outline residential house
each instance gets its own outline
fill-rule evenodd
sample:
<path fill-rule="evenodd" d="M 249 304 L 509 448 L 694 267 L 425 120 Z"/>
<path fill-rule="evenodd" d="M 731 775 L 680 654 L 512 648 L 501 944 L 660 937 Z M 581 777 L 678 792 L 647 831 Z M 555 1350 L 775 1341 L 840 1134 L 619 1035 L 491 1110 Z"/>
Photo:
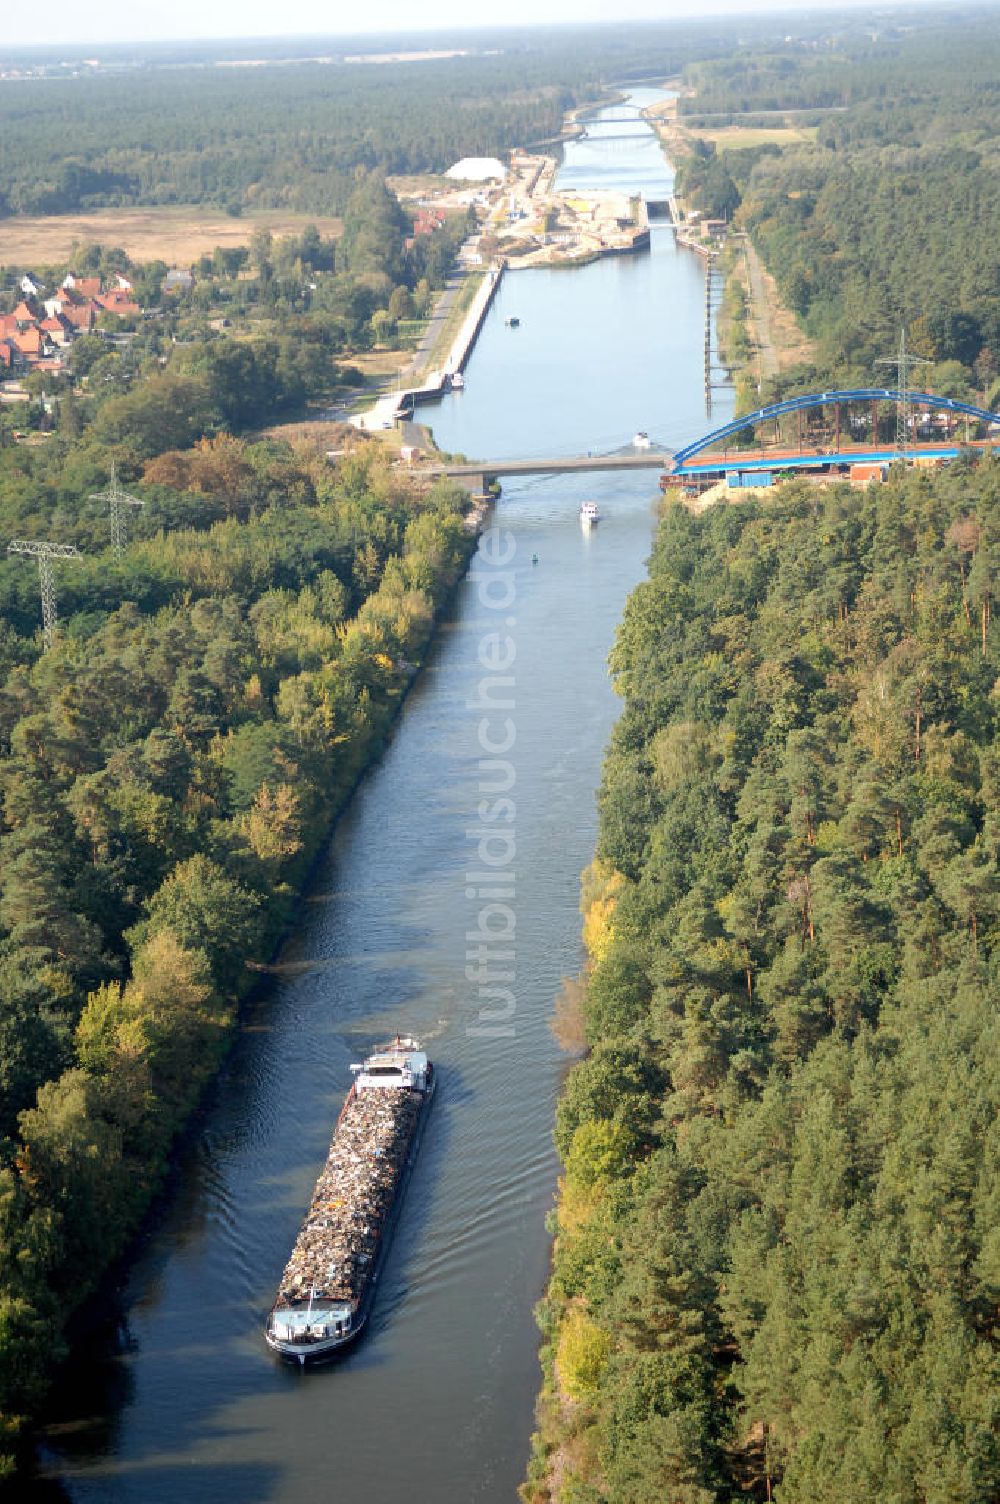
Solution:
<path fill-rule="evenodd" d="M 404 244 L 407 249 L 412 249 L 416 242 L 417 237 L 432 234 L 443 226 L 445 217 L 442 211 L 421 206 L 417 211 L 414 218 L 413 235 L 405 239 Z"/>
<path fill-rule="evenodd" d="M 58 314 L 42 320 L 38 327 L 49 336 L 53 343 L 60 347 L 64 347 L 70 344 L 76 332 L 71 322 L 64 315 Z"/>
<path fill-rule="evenodd" d="M 101 291 L 101 277 L 91 277 L 81 278 L 70 272 L 63 280 L 61 285 L 64 290 L 70 290 L 85 298 L 96 297 Z"/>
<path fill-rule="evenodd" d="M 47 333 L 37 326 L 32 327 L 22 330 L 11 336 L 9 342 L 29 361 L 43 359 L 54 352 L 54 343 Z"/>
<path fill-rule="evenodd" d="M 414 218 L 414 236 L 434 233 L 438 229 L 442 227 L 445 217 L 442 211 L 433 209 L 419 208 Z"/>
<path fill-rule="evenodd" d="M 188 270 L 180 268 L 171 268 L 167 273 L 162 284 L 162 291 L 166 294 L 190 292 L 194 284 L 193 274 Z"/>
<path fill-rule="evenodd" d="M 98 306 L 108 312 L 114 313 L 122 317 L 135 317 L 141 314 L 141 309 L 125 289 L 115 289 L 107 293 L 99 295 L 93 300 Z"/>
<path fill-rule="evenodd" d="M 66 318 L 78 333 L 90 333 L 94 327 L 98 310 L 97 305 L 89 299 L 86 303 L 66 305 L 62 311 Z"/>

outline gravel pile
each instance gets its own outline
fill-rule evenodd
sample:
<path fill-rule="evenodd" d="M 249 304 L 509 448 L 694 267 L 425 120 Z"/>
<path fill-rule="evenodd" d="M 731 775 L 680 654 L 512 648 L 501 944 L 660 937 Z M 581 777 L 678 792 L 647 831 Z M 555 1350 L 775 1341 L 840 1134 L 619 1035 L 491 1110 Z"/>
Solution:
<path fill-rule="evenodd" d="M 376 1252 L 380 1231 L 391 1208 L 421 1104 L 420 1093 L 397 1089 L 374 1089 L 352 1094 L 340 1118 L 323 1171 L 316 1184 L 309 1210 L 280 1283 L 279 1301 L 294 1303 L 316 1299 L 338 1299 L 356 1303 L 360 1298 Z"/>

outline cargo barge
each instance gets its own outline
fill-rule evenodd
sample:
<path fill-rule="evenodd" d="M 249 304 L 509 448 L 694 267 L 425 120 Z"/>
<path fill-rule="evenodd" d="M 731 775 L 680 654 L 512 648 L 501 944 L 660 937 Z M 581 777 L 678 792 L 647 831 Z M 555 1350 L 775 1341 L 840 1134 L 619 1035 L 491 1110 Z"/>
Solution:
<path fill-rule="evenodd" d="M 436 1086 L 434 1068 L 416 1040 L 400 1037 L 351 1068 L 355 1078 L 339 1117 L 327 1157 L 267 1321 L 266 1341 L 280 1357 L 299 1366 L 328 1360 L 356 1340 L 365 1326 Z"/>

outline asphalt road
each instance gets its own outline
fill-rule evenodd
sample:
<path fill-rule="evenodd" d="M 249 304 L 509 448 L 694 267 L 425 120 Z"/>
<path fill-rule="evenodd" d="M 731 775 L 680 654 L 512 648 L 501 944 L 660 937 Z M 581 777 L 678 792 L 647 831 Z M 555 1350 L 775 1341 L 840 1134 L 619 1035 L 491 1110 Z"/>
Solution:
<path fill-rule="evenodd" d="M 431 315 L 410 361 L 402 370 L 401 385 L 414 384 L 416 376 L 423 374 L 442 329 L 464 284 L 466 273 L 451 273 L 444 288 L 437 298 Z"/>

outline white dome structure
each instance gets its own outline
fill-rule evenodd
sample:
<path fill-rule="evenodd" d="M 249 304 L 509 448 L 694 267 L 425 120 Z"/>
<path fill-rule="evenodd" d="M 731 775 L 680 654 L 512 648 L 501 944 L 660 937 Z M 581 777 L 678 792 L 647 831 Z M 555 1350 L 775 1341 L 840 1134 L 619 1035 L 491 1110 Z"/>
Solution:
<path fill-rule="evenodd" d="M 499 159 L 490 157 L 470 157 L 461 159 L 447 170 L 445 175 L 449 178 L 468 181 L 483 182 L 494 180 L 504 181 L 507 169 Z"/>

